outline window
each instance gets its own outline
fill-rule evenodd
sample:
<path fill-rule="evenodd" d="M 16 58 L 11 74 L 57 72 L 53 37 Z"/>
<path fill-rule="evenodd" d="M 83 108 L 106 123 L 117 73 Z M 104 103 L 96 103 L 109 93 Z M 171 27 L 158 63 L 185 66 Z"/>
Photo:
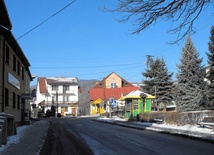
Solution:
<path fill-rule="evenodd" d="M 9 91 L 6 87 L 5 90 L 5 106 L 9 106 Z"/>
<path fill-rule="evenodd" d="M 21 101 L 21 108 L 23 111 L 25 104 L 25 99 L 22 98 Z"/>
<path fill-rule="evenodd" d="M 52 91 L 58 91 L 58 86 L 56 85 L 52 85 Z"/>
<path fill-rule="evenodd" d="M 134 110 L 138 110 L 138 100 L 136 99 L 133 100 L 134 104 Z"/>
<path fill-rule="evenodd" d="M 63 101 L 66 102 L 64 101 L 69 101 L 69 96 L 63 96 Z"/>
<path fill-rule="evenodd" d="M 111 83 L 111 88 L 116 88 L 117 86 L 115 82 Z"/>
<path fill-rule="evenodd" d="M 56 97 L 54 96 L 52 96 L 52 103 L 54 103 Z"/>
<path fill-rule="evenodd" d="M 17 67 L 17 73 L 19 77 L 20 75 L 20 62 L 18 60 Z"/>
<path fill-rule="evenodd" d="M 13 71 L 17 72 L 16 71 L 16 66 L 17 68 L 16 63 L 16 57 L 17 56 L 13 55 Z"/>
<path fill-rule="evenodd" d="M 20 109 L 20 97 L 21 96 L 17 95 L 17 109 Z"/>
<path fill-rule="evenodd" d="M 5 50 L 6 54 L 5 52 L 6 63 L 9 64 L 9 55 L 10 53 L 9 48 L 10 47 L 6 46 L 6 52 Z"/>
<path fill-rule="evenodd" d="M 22 72 L 22 80 L 24 80 L 25 74 L 24 75 L 25 71 L 24 73 L 24 67 L 21 68 Z"/>
<path fill-rule="evenodd" d="M 69 85 L 63 85 L 63 90 L 65 91 L 69 91 L 69 87 L 70 89 Z"/>
<path fill-rule="evenodd" d="M 68 107 L 65 107 L 65 112 L 68 112 Z"/>
<path fill-rule="evenodd" d="M 16 108 L 16 95 L 13 91 L 13 108 Z"/>
<path fill-rule="evenodd" d="M 132 99 L 127 99 L 126 102 L 126 107 L 125 107 L 127 111 L 130 111 L 132 108 Z"/>

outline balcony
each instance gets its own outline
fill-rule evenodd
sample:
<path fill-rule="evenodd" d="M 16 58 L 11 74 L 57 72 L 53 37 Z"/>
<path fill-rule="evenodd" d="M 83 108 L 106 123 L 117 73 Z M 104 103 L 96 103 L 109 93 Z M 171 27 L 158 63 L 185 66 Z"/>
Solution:
<path fill-rule="evenodd" d="M 76 102 L 70 101 L 58 101 L 58 107 L 67 107 L 71 106 L 76 105 Z M 45 107 L 49 107 L 53 106 L 57 107 L 57 102 L 55 101 L 56 102 L 50 101 L 45 101 Z"/>

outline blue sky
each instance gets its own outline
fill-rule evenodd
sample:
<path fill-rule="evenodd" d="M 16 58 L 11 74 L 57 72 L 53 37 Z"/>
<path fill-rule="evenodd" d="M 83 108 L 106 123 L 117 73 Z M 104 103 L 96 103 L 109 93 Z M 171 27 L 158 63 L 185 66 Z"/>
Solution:
<path fill-rule="evenodd" d="M 125 23 L 120 23 L 116 20 L 122 18 L 124 14 L 116 13 L 106 12 L 101 9 L 105 6 L 110 8 L 117 4 L 117 0 L 77 0 L 71 5 L 52 18 L 21 38 L 17 40 L 19 44 L 29 61 L 31 65 L 30 69 L 32 74 L 39 77 L 59 76 L 70 77 L 77 77 L 80 79 L 95 79 L 100 80 L 112 72 L 114 72 L 130 82 L 141 82 L 143 78 L 142 73 L 146 67 L 146 55 L 151 55 L 155 57 L 163 57 L 166 62 L 169 72 L 174 72 L 174 76 L 177 70 L 176 66 L 179 62 L 182 47 L 184 46 L 185 40 L 176 45 L 169 45 L 168 42 L 176 38 L 176 35 L 168 34 L 167 31 L 172 24 L 166 21 L 157 23 L 153 25 L 138 35 L 130 35 L 132 29 L 134 28 L 131 22 Z M 15 38 L 18 38 L 36 26 L 50 17 L 71 2 L 73 0 L 65 0 L 61 1 L 57 0 L 5 0 L 12 25 L 13 25 L 12 32 Z M 209 7 L 202 14 L 195 24 L 196 34 L 191 36 L 195 46 L 200 55 L 204 59 L 203 64 L 206 65 L 207 61 L 207 57 L 205 53 L 208 52 L 208 44 L 210 33 L 210 29 L 213 22 L 213 17 L 212 6 Z M 36 83 L 36 80 L 33 80 L 32 85 Z"/>

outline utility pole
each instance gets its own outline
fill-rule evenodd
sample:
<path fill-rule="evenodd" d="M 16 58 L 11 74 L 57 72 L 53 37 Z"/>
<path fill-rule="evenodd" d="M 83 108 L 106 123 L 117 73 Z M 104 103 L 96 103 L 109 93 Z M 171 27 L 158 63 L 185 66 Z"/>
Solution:
<path fill-rule="evenodd" d="M 56 94 L 56 99 L 57 105 L 56 110 L 57 108 L 57 112 L 56 116 L 58 117 L 58 89 L 57 87 Z"/>
<path fill-rule="evenodd" d="M 109 118 L 111 118 L 111 108 L 113 99 L 111 98 L 110 97 L 108 101 L 109 103 L 109 107 L 110 111 L 109 114 Z"/>

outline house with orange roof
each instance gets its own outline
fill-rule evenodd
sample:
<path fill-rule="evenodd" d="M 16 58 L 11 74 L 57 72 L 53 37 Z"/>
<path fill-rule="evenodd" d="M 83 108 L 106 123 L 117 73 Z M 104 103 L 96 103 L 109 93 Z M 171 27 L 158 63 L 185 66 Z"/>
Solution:
<path fill-rule="evenodd" d="M 77 78 L 75 77 L 39 77 L 38 80 L 36 88 L 36 98 L 35 102 L 36 106 L 39 106 L 45 114 L 47 110 L 51 110 L 51 107 L 54 107 L 56 113 L 60 113 L 63 116 L 77 116 L 78 112 L 78 96 L 79 82 Z"/>
<path fill-rule="evenodd" d="M 95 85 L 94 87 L 89 90 L 90 102 L 90 113 L 91 115 L 95 114 L 99 114 L 107 112 L 110 112 L 111 107 L 114 106 L 120 106 L 118 105 L 124 106 L 124 101 L 120 101 L 121 97 L 129 93 L 134 90 L 138 90 L 140 88 L 136 86 L 135 86 L 131 83 L 127 81 L 115 73 L 113 72 L 107 76 L 102 80 Z"/>

